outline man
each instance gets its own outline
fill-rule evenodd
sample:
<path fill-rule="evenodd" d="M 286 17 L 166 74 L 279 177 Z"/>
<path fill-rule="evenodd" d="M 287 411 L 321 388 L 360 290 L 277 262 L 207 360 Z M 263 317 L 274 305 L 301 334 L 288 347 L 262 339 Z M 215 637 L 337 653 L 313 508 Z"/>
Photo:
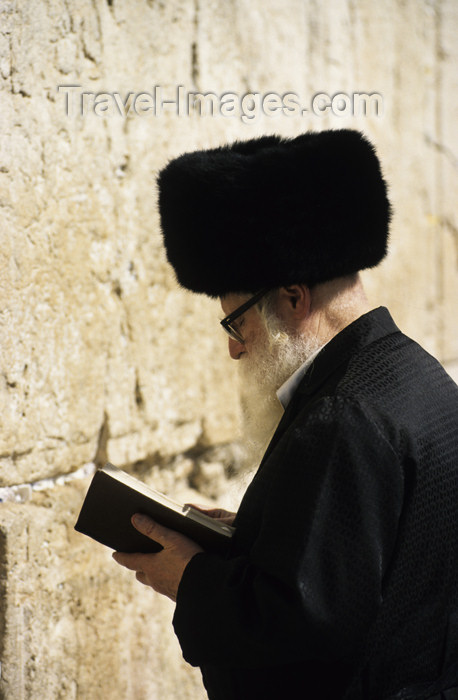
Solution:
<path fill-rule="evenodd" d="M 138 580 L 177 601 L 173 624 L 187 662 L 201 667 L 210 700 L 295 698 L 363 700 L 458 699 L 458 388 L 436 361 L 397 329 L 386 308 L 370 309 L 357 272 L 378 264 L 386 253 L 390 208 L 377 157 L 371 145 L 358 132 L 345 130 L 304 134 L 294 139 L 266 137 L 207 151 L 186 154 L 168 164 L 159 177 L 161 219 L 167 253 L 182 286 L 221 298 L 231 357 L 239 361 L 245 372 L 277 394 L 284 412 L 233 522 L 236 529 L 227 557 L 206 553 L 196 543 L 145 518 L 134 520 L 138 529 L 164 544 L 160 554 L 114 554 L 118 562 L 137 572 Z M 232 515 L 214 509 L 212 515 L 232 522 Z"/>

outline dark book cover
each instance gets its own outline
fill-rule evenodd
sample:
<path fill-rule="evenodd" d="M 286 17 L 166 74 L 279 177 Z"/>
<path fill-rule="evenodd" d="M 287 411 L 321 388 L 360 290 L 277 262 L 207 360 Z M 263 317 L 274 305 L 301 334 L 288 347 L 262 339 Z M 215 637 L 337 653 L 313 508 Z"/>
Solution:
<path fill-rule="evenodd" d="M 160 551 L 162 546 L 136 530 L 131 523 L 131 518 L 134 513 L 142 513 L 148 515 L 162 525 L 178 531 L 197 542 L 206 550 L 223 554 L 230 541 L 234 528 L 220 522 L 189 506 L 183 506 L 112 465 L 108 463 L 104 468 L 96 471 L 92 479 L 75 526 L 76 530 L 117 551 L 146 553 Z"/>

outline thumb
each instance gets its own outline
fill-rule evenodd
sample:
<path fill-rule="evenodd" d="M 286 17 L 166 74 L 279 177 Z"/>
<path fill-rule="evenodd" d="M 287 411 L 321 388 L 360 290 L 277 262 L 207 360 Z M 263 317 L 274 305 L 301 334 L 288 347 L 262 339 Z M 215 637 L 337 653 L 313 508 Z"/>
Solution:
<path fill-rule="evenodd" d="M 132 525 L 140 532 L 151 539 L 163 545 L 167 540 L 168 529 L 160 525 L 150 517 L 143 514 L 137 513 L 132 516 L 131 521 Z"/>

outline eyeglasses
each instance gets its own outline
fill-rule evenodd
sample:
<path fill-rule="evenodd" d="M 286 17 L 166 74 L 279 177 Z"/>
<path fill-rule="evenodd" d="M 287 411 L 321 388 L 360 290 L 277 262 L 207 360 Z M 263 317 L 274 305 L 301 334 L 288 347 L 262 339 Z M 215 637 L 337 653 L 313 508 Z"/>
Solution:
<path fill-rule="evenodd" d="M 234 321 L 246 312 L 250 308 L 254 305 L 270 290 L 265 288 L 257 293 L 236 309 L 230 314 L 220 321 L 221 325 L 229 336 L 237 342 L 243 344 L 245 342 L 236 325 L 234 325 Z"/>

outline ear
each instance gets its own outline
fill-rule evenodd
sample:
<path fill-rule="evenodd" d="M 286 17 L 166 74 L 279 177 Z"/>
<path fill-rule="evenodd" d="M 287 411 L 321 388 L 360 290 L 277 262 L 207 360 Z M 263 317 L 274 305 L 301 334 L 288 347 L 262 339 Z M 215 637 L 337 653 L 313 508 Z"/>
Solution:
<path fill-rule="evenodd" d="M 310 289 L 304 284 L 298 284 L 280 288 L 278 303 L 283 317 L 292 323 L 297 323 L 305 319 L 309 314 L 311 306 L 311 296 Z"/>

